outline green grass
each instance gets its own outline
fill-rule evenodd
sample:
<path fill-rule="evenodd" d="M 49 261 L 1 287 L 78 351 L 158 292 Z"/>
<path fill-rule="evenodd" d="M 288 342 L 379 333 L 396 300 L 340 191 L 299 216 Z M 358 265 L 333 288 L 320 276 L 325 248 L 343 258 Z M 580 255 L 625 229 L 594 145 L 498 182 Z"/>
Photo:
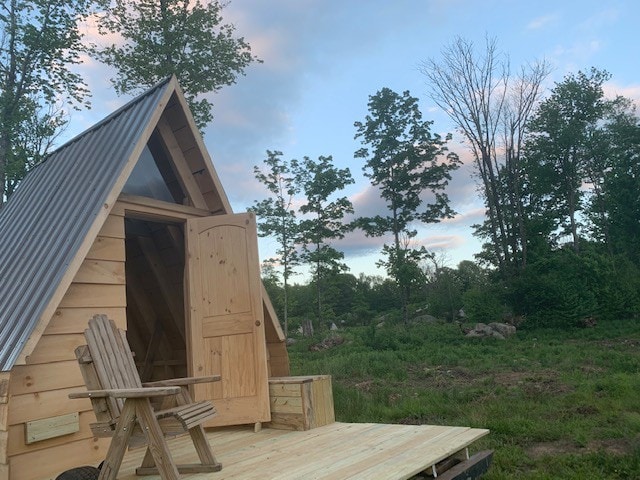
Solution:
<path fill-rule="evenodd" d="M 444 324 L 352 328 L 339 332 L 346 340 L 342 345 L 320 352 L 310 352 L 308 347 L 315 339 L 301 340 L 289 349 L 293 374 L 332 374 L 337 421 L 456 425 L 487 428 L 492 432 L 474 446 L 479 449 L 494 449 L 494 463 L 485 479 L 621 479 L 640 478 L 640 321 L 621 321 L 600 324 L 591 329 L 562 331 L 540 330 L 519 332 L 515 337 L 505 340 L 465 338 L 456 325 Z"/>

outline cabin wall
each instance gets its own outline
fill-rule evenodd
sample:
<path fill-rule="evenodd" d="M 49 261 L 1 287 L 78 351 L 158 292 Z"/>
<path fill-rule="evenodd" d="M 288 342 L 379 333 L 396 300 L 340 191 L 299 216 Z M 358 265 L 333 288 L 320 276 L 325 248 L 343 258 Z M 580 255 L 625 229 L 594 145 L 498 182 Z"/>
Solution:
<path fill-rule="evenodd" d="M 10 373 L 8 372 L 0 372 L 0 480 L 8 480 L 9 476 L 8 458 L 7 453 L 8 425 L 7 421 L 8 417 L 8 393 Z"/>
<path fill-rule="evenodd" d="M 285 377 L 290 375 L 289 358 L 285 342 L 278 334 L 275 327 L 275 322 L 279 322 L 277 318 L 272 318 L 272 314 L 268 308 L 263 308 L 265 325 L 265 334 L 267 345 L 268 367 L 268 373 L 269 377 Z M 263 295 L 266 294 L 263 290 Z"/>
<path fill-rule="evenodd" d="M 4 421 L 7 425 L 7 454 L 9 466 L 9 480 L 28 480 L 51 479 L 64 470 L 78 466 L 90 464 L 96 465 L 105 457 L 109 439 L 95 439 L 88 425 L 95 420 L 90 401 L 85 399 L 68 399 L 68 393 L 86 390 L 74 353 L 75 347 L 85 343 L 83 333 L 88 321 L 94 314 L 103 313 L 114 319 L 120 328 L 126 328 L 126 316 L 124 216 L 111 213 L 31 355 L 26 359 L 26 365 L 17 365 L 12 369 L 9 381 L 8 410 Z M 2 438 L 2 396 L 0 396 L 0 443 Z M 5 480 L 2 476 L 2 455 L 0 452 L 0 480 Z M 36 439 L 27 444 L 26 432 Z M 40 422 L 27 423 L 47 419 L 44 429 Z M 57 435 L 47 439 L 48 435 Z"/>

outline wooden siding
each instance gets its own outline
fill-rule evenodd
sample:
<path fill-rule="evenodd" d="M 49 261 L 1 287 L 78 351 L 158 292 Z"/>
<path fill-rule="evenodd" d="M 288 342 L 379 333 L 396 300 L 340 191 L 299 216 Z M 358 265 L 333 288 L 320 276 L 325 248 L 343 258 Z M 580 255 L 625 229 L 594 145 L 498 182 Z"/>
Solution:
<path fill-rule="evenodd" d="M 8 401 L 11 408 L 4 415 L 5 431 L 0 427 L 0 441 L 6 445 L 9 468 L 9 480 L 37 480 L 50 477 L 80 464 L 97 464 L 104 456 L 109 443 L 108 439 L 95 440 L 89 427 L 90 421 L 95 421 L 90 402 L 86 400 L 69 400 L 68 393 L 86 390 L 74 353 L 75 347 L 85 343 L 83 332 L 91 315 L 105 312 L 122 328 L 126 328 L 126 313 L 124 216 L 111 214 L 106 221 L 32 353 L 26 359 L 26 365 L 16 365 L 11 372 Z M 25 441 L 25 423 L 74 413 L 79 414 L 79 431 L 29 444 Z M 2 476 L 2 453 L 0 453 L 0 480 L 5 480 Z"/>
<path fill-rule="evenodd" d="M 8 480 L 9 476 L 8 457 L 8 408 L 9 394 L 10 372 L 0 372 L 0 480 Z"/>
<path fill-rule="evenodd" d="M 331 377 L 327 375 L 317 375 L 315 376 L 279 377 L 269 378 L 269 387 L 272 419 L 266 425 L 272 428 L 294 430 L 309 430 L 335 422 Z"/>
<path fill-rule="evenodd" d="M 283 331 L 280 327 L 278 319 L 264 286 L 262 286 L 263 304 L 263 308 L 265 324 L 265 336 L 267 344 L 268 361 L 269 377 L 284 377 L 290 375 L 290 367 L 289 358 Z"/>

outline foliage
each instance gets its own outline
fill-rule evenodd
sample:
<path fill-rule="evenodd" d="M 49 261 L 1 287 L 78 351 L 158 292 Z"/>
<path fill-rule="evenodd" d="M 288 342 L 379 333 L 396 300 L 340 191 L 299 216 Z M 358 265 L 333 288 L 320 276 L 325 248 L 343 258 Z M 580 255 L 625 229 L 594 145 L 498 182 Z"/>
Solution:
<path fill-rule="evenodd" d="M 257 215 L 259 236 L 275 236 L 278 246 L 276 252 L 279 258 L 266 261 L 272 265 L 279 263 L 283 269 L 283 318 L 285 335 L 288 335 L 288 293 L 289 279 L 294 273 L 293 269 L 299 262 L 299 257 L 296 248 L 298 229 L 298 223 L 293 205 L 295 196 L 299 191 L 293 171 L 295 166 L 282 159 L 282 152 L 276 151 L 267 151 L 267 157 L 264 161 L 265 172 L 259 166 L 254 166 L 254 174 L 257 180 L 266 187 L 271 196 L 261 201 L 255 201 L 250 210 Z M 275 275 L 275 270 L 269 270 L 271 276 Z"/>
<path fill-rule="evenodd" d="M 599 160 L 603 152 L 598 152 L 598 132 L 604 119 L 613 109 L 616 102 L 604 100 L 603 83 L 611 77 L 607 72 L 592 69 L 588 75 L 580 71 L 575 75 L 570 74 L 554 88 L 549 98 L 542 102 L 530 123 L 531 135 L 526 144 L 526 153 L 527 161 L 534 164 L 538 171 L 548 172 L 547 174 L 531 176 L 532 189 L 544 198 L 544 212 L 534 212 L 538 215 L 546 215 L 552 217 L 554 233 L 559 228 L 558 235 L 571 235 L 574 250 L 578 251 L 581 231 L 578 213 L 585 208 L 585 193 L 582 188 L 583 182 L 590 181 L 596 188 L 600 185 L 605 166 Z"/>
<path fill-rule="evenodd" d="M 72 71 L 72 66 L 80 62 L 80 54 L 84 49 L 78 23 L 88 15 L 95 2 L 88 0 L 13 0 L 4 2 L 0 8 L 0 27 L 3 31 L 0 46 L 0 206 L 13 191 L 30 166 L 40 161 L 50 148 L 53 141 L 67 123 L 66 106 L 87 106 L 88 91 L 81 77 Z"/>
<path fill-rule="evenodd" d="M 509 294 L 511 304 L 518 314 L 526 315 L 527 321 L 526 326 L 530 328 L 540 326 L 562 328 L 580 325 L 585 318 L 593 318 L 602 320 L 638 314 L 640 310 L 638 290 L 640 279 L 638 269 L 621 258 L 612 258 L 593 245 L 583 242 L 583 251 L 580 255 L 570 248 L 565 248 L 551 252 L 545 257 L 531 263 L 517 280 L 512 283 Z"/>
<path fill-rule="evenodd" d="M 342 261 L 344 254 L 333 247 L 330 241 L 343 238 L 345 233 L 351 229 L 350 225 L 344 222 L 345 215 L 353 212 L 353 206 L 346 196 L 334 198 L 336 194 L 354 181 L 348 168 L 342 169 L 334 167 L 332 156 L 320 156 L 316 162 L 307 156 L 300 162 L 294 162 L 295 181 L 307 201 L 299 207 L 299 212 L 307 217 L 301 220 L 298 227 L 298 241 L 302 246 L 301 260 L 311 265 L 316 287 L 316 316 L 318 323 L 322 318 L 322 309 L 323 285 L 327 277 L 349 269 Z"/>
<path fill-rule="evenodd" d="M 603 142 L 608 146 L 607 163 L 603 171 L 600 195 L 594 196 L 590 209 L 590 217 L 594 225 L 595 237 L 605 241 L 613 252 L 623 255 L 640 267 L 640 198 L 637 194 L 640 189 L 640 124 L 634 111 L 615 111 L 613 117 L 606 125 Z"/>
<path fill-rule="evenodd" d="M 358 219 L 358 226 L 371 236 L 381 236 L 391 234 L 393 242 L 383 246 L 383 255 L 387 258 L 379 263 L 397 283 L 401 293 L 403 317 L 407 322 L 407 306 L 412 286 L 420 280 L 419 261 L 428 254 L 424 248 L 411 247 L 412 240 L 417 234 L 415 223 L 432 223 L 453 215 L 445 189 L 451 177 L 449 173 L 460 165 L 458 157 L 446 149 L 449 135 L 444 139 L 430 131 L 432 122 L 423 121 L 417 100 L 406 91 L 401 95 L 388 88 L 384 88 L 368 99 L 369 112 L 364 122 L 355 122 L 357 132 L 355 138 L 360 138 L 364 146 L 355 153 L 356 158 L 366 159 L 363 170 L 374 186 L 379 188 L 381 197 L 385 200 L 388 214 Z M 425 202 L 426 193 L 430 194 L 429 200 Z"/>
<path fill-rule="evenodd" d="M 479 322 L 485 323 L 498 322 L 502 322 L 506 314 L 505 309 L 503 292 L 501 292 L 501 282 L 497 281 L 496 284 L 489 284 L 477 285 L 464 292 L 462 302 L 466 320 L 474 323 Z"/>
<path fill-rule="evenodd" d="M 337 421 L 451 425 L 490 429 L 489 435 L 471 446 L 472 452 L 489 448 L 495 451 L 493 464 L 485 476 L 486 480 L 558 478 L 577 480 L 636 478 L 640 476 L 640 419 L 637 413 L 637 394 L 640 384 L 637 372 L 640 367 L 639 338 L 636 320 L 617 319 L 588 329 L 566 330 L 535 329 L 521 332 L 508 340 L 465 338 L 454 324 L 443 324 L 349 328 L 339 332 L 346 340 L 342 345 L 323 352 L 310 352 L 307 347 L 312 340 L 299 342 L 289 348 L 293 374 L 332 374 Z"/>
<path fill-rule="evenodd" d="M 250 45 L 241 37 L 237 37 L 234 25 L 223 22 L 222 13 L 225 4 L 217 0 L 206 1 L 174 0 L 116 0 L 99 21 L 100 32 L 104 35 L 118 35 L 124 42 L 115 42 L 105 46 L 94 46 L 93 52 L 99 60 L 117 69 L 119 75 L 111 80 L 118 93 L 131 93 L 150 87 L 171 75 L 176 75 L 183 89 L 197 125 L 202 130 L 212 119 L 212 104 L 205 95 L 210 92 L 216 92 L 225 86 L 234 84 L 238 75 L 242 74 L 250 63 L 257 60 L 251 53 Z"/>

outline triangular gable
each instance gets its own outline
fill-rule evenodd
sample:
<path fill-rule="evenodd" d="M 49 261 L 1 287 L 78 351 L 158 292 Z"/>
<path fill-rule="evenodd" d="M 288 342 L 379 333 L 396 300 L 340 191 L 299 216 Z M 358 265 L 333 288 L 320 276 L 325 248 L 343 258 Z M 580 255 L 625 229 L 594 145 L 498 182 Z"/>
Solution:
<path fill-rule="evenodd" d="M 157 85 L 51 154 L 25 177 L 15 194 L 0 212 L 0 362 L 0 371 L 9 371 L 14 364 L 22 364 L 33 349 L 119 196 L 126 181 L 152 135 L 159 135 L 174 162 L 175 174 L 194 206 L 215 213 L 232 213 L 230 205 L 188 108 L 183 93 L 174 77 Z"/>

